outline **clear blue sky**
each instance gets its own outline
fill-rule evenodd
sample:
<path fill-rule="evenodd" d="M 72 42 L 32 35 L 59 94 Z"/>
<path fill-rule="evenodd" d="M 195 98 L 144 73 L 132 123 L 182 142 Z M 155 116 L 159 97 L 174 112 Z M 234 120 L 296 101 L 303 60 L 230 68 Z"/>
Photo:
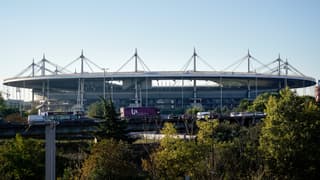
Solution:
<path fill-rule="evenodd" d="M 223 69 L 246 54 L 248 48 L 257 59 L 266 63 L 276 59 L 279 53 L 298 69 L 307 75 L 319 79 L 320 55 L 320 0 L 314 0 L 223 0 L 192 0 L 161 0 L 157 1 L 147 0 L 120 0 L 114 1 L 74 0 L 36 1 L 2 0 L 0 7 L 0 40 L 1 64 L 0 79 L 11 77 L 17 74 L 31 63 L 33 58 L 37 61 L 41 59 L 43 52 L 48 59 L 62 66 L 75 59 L 80 53 L 81 49 L 85 50 L 85 55 L 101 66 L 115 70 L 119 68 L 134 52 L 134 48 L 138 48 L 139 54 L 151 70 L 179 70 L 192 55 L 193 47 L 197 49 L 200 56 L 218 70 Z"/>

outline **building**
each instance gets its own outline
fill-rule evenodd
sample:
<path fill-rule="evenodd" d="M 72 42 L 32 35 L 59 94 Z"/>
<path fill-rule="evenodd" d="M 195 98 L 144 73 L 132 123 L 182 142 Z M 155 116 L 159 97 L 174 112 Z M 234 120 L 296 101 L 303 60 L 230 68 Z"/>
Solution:
<path fill-rule="evenodd" d="M 107 72 L 85 57 L 82 52 L 80 57 L 72 62 L 81 61 L 81 71 L 77 73 L 66 72 L 69 65 L 62 67 L 47 60 L 45 57 L 37 63 L 33 63 L 22 72 L 15 77 L 4 80 L 4 85 L 20 88 L 27 88 L 32 89 L 33 95 L 33 100 L 46 104 L 45 108 L 80 109 L 85 108 L 90 104 L 104 97 L 112 99 L 116 107 L 139 106 L 148 106 L 161 108 L 162 113 L 182 112 L 187 108 L 193 106 L 200 106 L 207 110 L 225 107 L 232 108 L 238 105 L 242 98 L 254 99 L 258 95 L 265 92 L 276 92 L 287 86 L 291 88 L 299 88 L 312 86 L 316 84 L 315 79 L 304 75 L 286 61 L 282 60 L 280 57 L 268 65 L 262 65 L 259 72 L 257 69 L 251 69 L 251 64 L 257 60 L 248 53 L 241 61 L 248 64 L 248 68 L 246 72 L 226 71 L 199 71 L 196 64 L 200 60 L 195 50 L 186 67 L 193 62 L 193 69 L 189 70 L 185 69 L 181 71 L 150 71 L 138 55 L 136 50 L 134 55 L 116 72 Z M 133 72 L 121 72 L 122 67 L 126 65 L 128 61 L 135 61 L 135 66 Z M 84 68 L 86 64 L 100 68 L 100 72 L 85 72 Z M 144 70 L 138 70 L 139 62 Z M 52 65 L 54 69 L 49 69 L 48 65 Z"/>

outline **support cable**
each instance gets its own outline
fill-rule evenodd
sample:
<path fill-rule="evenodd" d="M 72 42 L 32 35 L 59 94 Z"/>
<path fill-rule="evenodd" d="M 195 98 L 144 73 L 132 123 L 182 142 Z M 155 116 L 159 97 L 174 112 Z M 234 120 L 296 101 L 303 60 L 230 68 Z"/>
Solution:
<path fill-rule="evenodd" d="M 103 68 L 101 67 L 86 57 L 84 55 L 84 60 L 87 61 L 96 67 L 96 68 L 101 69 Z"/>
<path fill-rule="evenodd" d="M 198 55 L 196 56 L 206 65 L 213 71 L 216 71 L 215 68 L 214 69 L 211 65 Z"/>
<path fill-rule="evenodd" d="M 187 69 L 191 63 L 193 59 L 193 56 L 190 57 L 190 58 L 184 66 L 182 67 L 182 71 L 186 72 L 187 70 Z"/>
<path fill-rule="evenodd" d="M 248 55 L 247 57 L 247 55 L 242 58 L 236 61 L 232 64 L 223 69 L 223 71 L 226 71 L 232 67 L 236 65 L 241 66 L 239 65 L 237 64 L 241 64 L 246 60 L 247 60 Z"/>
<path fill-rule="evenodd" d="M 148 67 L 140 57 L 139 55 L 138 58 L 139 61 L 142 65 L 143 66 L 148 70 L 146 71 L 150 71 L 149 67 Z"/>
<path fill-rule="evenodd" d="M 123 68 L 124 67 L 136 56 L 134 55 L 128 59 L 116 72 L 120 72 Z"/>
<path fill-rule="evenodd" d="M 88 66 L 92 73 L 93 72 L 95 71 L 91 68 L 90 64 L 86 61 L 84 61 L 87 66 Z"/>
<path fill-rule="evenodd" d="M 80 59 L 82 58 L 79 57 L 77 58 L 62 68 L 61 71 L 66 69 L 71 65 L 73 64 Z"/>

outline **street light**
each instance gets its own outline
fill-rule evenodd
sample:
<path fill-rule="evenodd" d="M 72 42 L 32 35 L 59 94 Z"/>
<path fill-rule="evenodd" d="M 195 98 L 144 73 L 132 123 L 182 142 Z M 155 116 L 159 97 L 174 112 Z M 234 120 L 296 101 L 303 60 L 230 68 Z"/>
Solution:
<path fill-rule="evenodd" d="M 106 99 L 105 92 L 105 74 L 108 69 L 109 71 L 109 68 L 102 68 L 103 72 L 104 72 L 103 85 L 103 95 L 104 99 Z"/>

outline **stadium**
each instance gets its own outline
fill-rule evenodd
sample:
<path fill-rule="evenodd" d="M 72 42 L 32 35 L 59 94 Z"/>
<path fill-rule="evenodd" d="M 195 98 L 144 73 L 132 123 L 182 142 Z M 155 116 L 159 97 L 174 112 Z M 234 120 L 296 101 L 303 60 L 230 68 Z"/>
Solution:
<path fill-rule="evenodd" d="M 26 88 L 32 90 L 32 101 L 38 102 L 39 106 L 48 110 L 58 109 L 69 110 L 81 110 L 85 109 L 92 103 L 98 101 L 100 97 L 111 98 L 117 108 L 124 107 L 156 107 L 160 109 L 162 113 L 168 114 L 178 112 L 182 112 L 187 108 L 194 106 L 199 106 L 206 110 L 219 109 L 224 107 L 231 108 L 237 106 L 242 99 L 246 98 L 252 100 L 258 95 L 265 92 L 277 92 L 284 87 L 297 88 L 303 88 L 315 85 L 316 80 L 301 73 L 286 60 L 282 60 L 279 55 L 277 59 L 266 64 L 262 63 L 251 55 L 249 51 L 247 55 L 221 71 L 214 70 L 214 68 L 197 54 L 195 50 L 181 71 L 151 71 L 140 57 L 136 50 L 133 56 L 126 61 L 116 72 L 107 72 L 105 68 L 102 68 L 86 57 L 82 51 L 80 56 L 64 67 L 55 64 L 43 57 L 39 62 L 32 62 L 29 66 L 16 76 L 4 80 L 4 85 L 19 88 Z M 73 72 L 67 69 L 72 65 L 77 63 L 80 64 L 80 72 Z M 134 70 L 125 72 L 121 70 L 130 62 L 134 62 Z M 199 62 L 203 63 L 212 70 L 203 71 L 196 69 Z M 237 71 L 236 69 L 240 64 L 244 64 L 248 67 L 246 72 Z M 253 70 L 252 63 L 261 65 Z M 192 69 L 187 70 L 191 64 Z M 87 68 L 92 72 L 86 72 Z"/>

